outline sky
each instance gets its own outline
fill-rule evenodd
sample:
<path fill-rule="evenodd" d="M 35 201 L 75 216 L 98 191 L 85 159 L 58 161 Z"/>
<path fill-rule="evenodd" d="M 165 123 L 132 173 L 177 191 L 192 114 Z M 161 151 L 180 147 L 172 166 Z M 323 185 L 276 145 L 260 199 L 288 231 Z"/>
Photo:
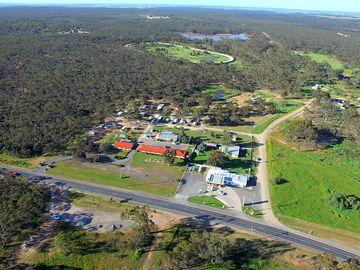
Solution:
<path fill-rule="evenodd" d="M 305 10 L 343 11 L 350 12 L 360 12 L 360 0 L 296 0 L 298 1 L 290 0 L 0 0 L 0 4 L 20 4 L 33 5 L 64 4 L 68 5 L 83 4 L 96 4 L 100 5 L 115 4 L 142 4 L 149 5 L 153 4 L 160 5 L 191 5 L 214 6 L 224 6 L 243 7 L 266 8 L 300 9 Z"/>

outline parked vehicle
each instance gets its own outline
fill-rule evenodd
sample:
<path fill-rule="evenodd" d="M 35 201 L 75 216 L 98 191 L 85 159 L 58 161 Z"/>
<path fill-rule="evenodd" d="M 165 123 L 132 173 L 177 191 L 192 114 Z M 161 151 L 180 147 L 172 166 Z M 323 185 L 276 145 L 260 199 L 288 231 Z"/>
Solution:
<path fill-rule="evenodd" d="M 56 213 L 52 213 L 51 215 L 50 213 L 50 217 L 55 220 L 60 220 L 61 219 L 61 215 Z"/>

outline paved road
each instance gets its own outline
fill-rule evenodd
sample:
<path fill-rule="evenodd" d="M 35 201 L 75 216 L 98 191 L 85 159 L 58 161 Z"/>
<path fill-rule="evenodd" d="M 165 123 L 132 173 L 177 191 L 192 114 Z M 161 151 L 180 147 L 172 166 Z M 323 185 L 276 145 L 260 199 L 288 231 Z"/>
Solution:
<path fill-rule="evenodd" d="M 174 200 L 163 198 L 141 193 L 125 191 L 114 188 L 94 185 L 83 182 L 78 182 L 73 180 L 54 177 L 46 181 L 59 182 L 68 185 L 74 189 L 89 193 L 93 193 L 139 204 L 147 204 L 151 207 L 181 214 L 185 216 L 193 217 L 207 221 L 217 222 L 237 229 L 255 232 L 259 234 L 267 236 L 277 240 L 314 250 L 320 252 L 326 252 L 334 255 L 338 258 L 344 260 L 354 258 L 360 254 L 360 251 L 355 251 L 345 247 L 340 247 L 340 245 L 328 242 L 325 240 L 319 239 L 315 240 L 301 233 L 295 233 L 291 232 L 271 226 L 263 224 L 257 221 L 242 219 L 232 215 L 230 210 L 211 210 L 206 207 L 202 206 L 195 207 L 182 203 L 175 202 Z M 10 169 L 29 176 L 38 176 L 42 175 L 30 171 L 15 169 Z M 0 168 L 8 169 L 10 168 L 2 166 Z"/>

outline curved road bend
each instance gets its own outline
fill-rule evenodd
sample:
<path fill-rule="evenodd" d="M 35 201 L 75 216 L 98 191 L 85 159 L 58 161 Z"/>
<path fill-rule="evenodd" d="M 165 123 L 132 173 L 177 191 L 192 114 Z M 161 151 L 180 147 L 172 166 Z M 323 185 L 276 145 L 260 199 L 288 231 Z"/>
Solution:
<path fill-rule="evenodd" d="M 335 255 L 338 259 L 346 260 L 360 255 L 359 251 L 350 250 L 349 248 L 343 247 L 338 244 L 328 242 L 325 240 L 311 238 L 300 233 L 287 231 L 276 227 L 263 224 L 255 221 L 242 219 L 237 217 L 231 216 L 228 211 L 220 210 L 213 210 L 206 207 L 198 206 L 200 207 L 191 206 L 171 201 L 168 199 L 141 193 L 125 191 L 118 189 L 85 183 L 63 178 L 54 177 L 45 181 L 54 182 L 60 182 L 80 191 L 116 198 L 121 200 L 139 204 L 147 204 L 153 208 L 178 213 L 184 216 L 194 217 L 208 221 L 219 222 L 222 224 L 238 229 L 260 234 L 277 240 L 320 252 L 326 252 Z M 44 176 L 30 171 L 16 169 L 9 169 L 29 176 Z M 0 168 L 8 169 L 10 168 L 1 166 Z"/>

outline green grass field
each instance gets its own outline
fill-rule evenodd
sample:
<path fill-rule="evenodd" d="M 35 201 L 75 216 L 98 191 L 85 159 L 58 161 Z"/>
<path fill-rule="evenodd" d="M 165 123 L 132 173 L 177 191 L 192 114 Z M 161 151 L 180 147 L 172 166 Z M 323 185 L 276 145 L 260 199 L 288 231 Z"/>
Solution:
<path fill-rule="evenodd" d="M 210 206 L 213 207 L 221 209 L 226 208 L 226 205 L 213 196 L 191 196 L 193 197 L 189 197 L 188 200 L 189 201 L 193 203 Z"/>
<path fill-rule="evenodd" d="M 119 243 L 126 241 L 124 235 L 120 233 L 96 233 L 64 226 L 59 226 L 56 236 L 52 239 L 51 244 L 49 249 L 34 252 L 29 256 L 22 259 L 23 262 L 39 267 L 38 269 L 58 269 L 56 266 L 62 265 L 61 269 L 69 269 L 98 270 L 121 269 L 140 269 L 145 257 Z"/>
<path fill-rule="evenodd" d="M 351 210 L 340 210 L 328 204 L 328 190 L 331 189 L 348 195 L 354 194 L 360 197 L 360 173 L 359 144 L 355 144 L 346 142 L 318 152 L 300 152 L 278 142 L 274 138 L 270 138 L 267 145 L 269 160 L 269 172 L 270 180 L 279 177 L 286 179 L 289 182 L 279 185 L 270 184 L 270 186 L 273 210 L 280 220 L 282 216 L 296 218 L 318 224 L 337 228 L 357 233 L 360 233 L 360 216 L 359 211 Z"/>
<path fill-rule="evenodd" d="M 351 76 L 360 77 L 360 68 L 358 67 L 351 67 L 345 64 L 337 58 L 330 55 L 322 54 L 318 53 L 301 51 L 297 51 L 298 54 L 304 56 L 308 57 L 312 60 L 318 63 L 328 63 L 331 67 L 331 68 L 335 70 L 342 69 L 344 70 L 343 74 L 346 76 Z"/>
<path fill-rule="evenodd" d="M 120 171 L 117 172 L 113 165 L 106 165 L 107 168 L 100 170 L 100 169 L 83 166 L 81 162 L 73 161 L 64 161 L 56 164 L 56 167 L 48 170 L 48 174 L 73 179 L 83 181 L 94 184 L 105 185 L 120 188 L 145 192 L 163 196 L 172 196 L 174 193 L 178 184 L 176 179 L 168 179 L 168 181 L 162 181 L 149 175 L 148 180 L 130 178 L 123 174 L 121 179 L 120 176 Z"/>
<path fill-rule="evenodd" d="M 271 93 L 259 90 L 258 90 L 254 92 L 260 96 L 260 97 L 264 99 L 268 99 L 275 98 L 275 95 L 271 94 Z"/>
<path fill-rule="evenodd" d="M 301 55 L 309 57 L 310 59 L 318 63 L 328 63 L 332 68 L 336 70 L 339 69 L 343 69 L 345 68 L 343 63 L 339 60 L 332 56 L 324 54 L 309 52 L 304 52 L 300 51 L 302 52 L 297 52 L 301 54 Z"/>
<path fill-rule="evenodd" d="M 230 89 L 218 84 L 212 84 L 201 90 L 202 93 L 205 94 L 209 94 L 214 97 L 217 95 L 222 94 L 226 95 L 223 98 L 224 100 L 229 99 L 236 96 L 240 94 L 240 92 L 239 91 L 234 89 Z"/>
<path fill-rule="evenodd" d="M 100 140 L 97 142 L 100 143 L 114 144 L 116 141 L 121 140 L 127 139 L 128 140 L 135 140 L 139 137 L 140 133 L 132 132 L 130 131 L 124 132 L 120 130 L 116 130 L 116 131 L 109 133 Z M 125 137 L 120 137 L 123 136 Z"/>
<path fill-rule="evenodd" d="M 132 166 L 136 168 L 154 169 L 170 173 L 175 174 L 176 178 L 179 179 L 183 174 L 185 169 L 185 165 L 183 160 L 181 159 L 175 159 L 175 163 L 172 167 L 168 164 L 163 164 L 164 160 L 165 160 L 164 157 L 155 155 L 151 155 L 143 153 L 137 152 L 132 163 Z M 154 161 L 156 160 L 160 162 L 148 162 L 145 161 L 150 159 Z"/>
<path fill-rule="evenodd" d="M 228 56 L 212 53 L 205 51 L 198 51 L 188 46 L 176 46 L 161 44 L 155 44 L 148 47 L 148 51 L 154 53 L 162 53 L 168 56 L 181 60 L 186 60 L 195 63 L 221 63 L 225 62 L 229 60 Z"/>

